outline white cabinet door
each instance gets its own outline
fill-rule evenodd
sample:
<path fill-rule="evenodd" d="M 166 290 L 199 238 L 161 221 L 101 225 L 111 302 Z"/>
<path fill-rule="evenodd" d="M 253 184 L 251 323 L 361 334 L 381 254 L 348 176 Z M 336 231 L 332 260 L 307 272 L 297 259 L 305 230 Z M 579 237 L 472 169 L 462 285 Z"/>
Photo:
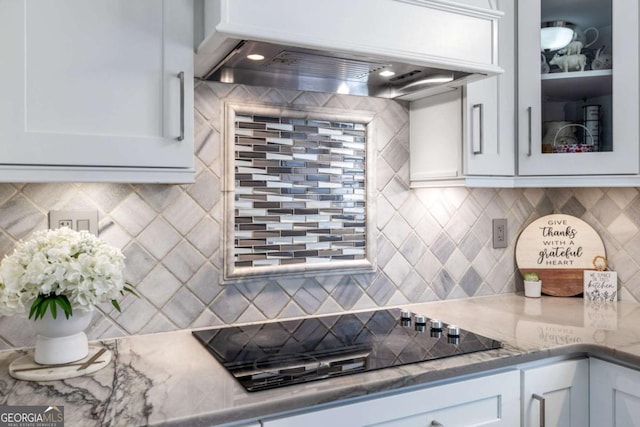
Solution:
<path fill-rule="evenodd" d="M 518 1 L 518 166 L 520 175 L 527 176 L 622 174 L 637 174 L 640 167 L 639 160 L 639 67 L 637 56 L 639 49 L 638 2 L 634 0 L 582 0 L 575 2 L 543 0 Z M 554 52 L 547 52 L 543 59 L 541 52 L 540 31 L 542 21 L 553 21 L 558 19 L 574 22 L 582 31 L 594 26 L 598 32 L 598 39 L 593 31 L 586 31 L 581 54 L 553 59 Z M 612 69 L 592 65 L 600 47 L 605 49 L 599 52 L 613 55 Z M 566 72 L 552 64 L 549 73 L 542 73 L 543 63 L 553 62 L 559 64 L 586 64 L 582 72 L 579 68 Z M 600 105 L 600 113 L 586 123 L 584 106 Z M 568 153 L 563 151 L 593 150 L 597 152 Z"/>
<path fill-rule="evenodd" d="M 462 90 L 458 88 L 447 92 L 412 102 L 410 106 L 410 183 L 412 187 L 464 185 L 464 178 L 462 168 Z"/>
<path fill-rule="evenodd" d="M 550 365 L 522 370 L 523 394 L 522 396 L 524 427 L 536 427 L 544 425 L 548 427 L 584 427 L 589 425 L 589 362 L 588 359 L 565 361 Z M 545 418 L 543 423 L 541 416 L 544 411 Z"/>
<path fill-rule="evenodd" d="M 193 6 L 190 0 L 93 0 L 89 2 L 82 0 L 0 0 L 0 44 L 3 55 L 0 80 L 3 95 L 0 99 L 0 165 L 23 165 L 87 167 L 193 168 Z"/>
<path fill-rule="evenodd" d="M 300 427 L 355 426 L 400 427 L 451 426 L 461 427 L 470 426 L 499 426 L 512 427 L 519 424 L 519 373 L 513 371 L 439 386 L 362 401 L 275 419 L 264 419 L 263 427 Z"/>
<path fill-rule="evenodd" d="M 622 427 L 637 427 L 640 420 L 640 372 L 614 364 L 595 359 L 590 359 L 590 382 L 591 402 L 590 409 L 591 425 L 595 427 L 601 426 Z"/>
<path fill-rule="evenodd" d="M 465 130 L 464 167 L 466 175 L 514 176 L 515 172 L 515 10 L 515 0 L 497 0 L 497 8 L 505 14 L 499 21 L 498 57 L 500 66 L 505 70 L 503 74 L 468 84 L 465 89 L 465 105 L 463 120 Z"/>

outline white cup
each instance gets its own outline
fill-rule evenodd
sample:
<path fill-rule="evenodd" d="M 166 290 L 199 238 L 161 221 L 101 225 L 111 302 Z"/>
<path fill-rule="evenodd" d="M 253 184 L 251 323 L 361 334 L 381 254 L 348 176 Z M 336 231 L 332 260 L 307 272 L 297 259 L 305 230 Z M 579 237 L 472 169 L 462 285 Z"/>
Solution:
<path fill-rule="evenodd" d="M 525 296 L 528 297 L 537 298 L 541 297 L 541 288 L 542 282 L 541 280 L 535 281 L 529 281 L 525 280 L 524 283 L 524 288 Z"/>

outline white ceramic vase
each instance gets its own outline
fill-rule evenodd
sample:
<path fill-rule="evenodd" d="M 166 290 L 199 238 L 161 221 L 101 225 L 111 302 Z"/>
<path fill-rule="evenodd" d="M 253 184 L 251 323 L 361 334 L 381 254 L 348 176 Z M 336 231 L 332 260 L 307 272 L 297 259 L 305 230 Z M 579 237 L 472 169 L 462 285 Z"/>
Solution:
<path fill-rule="evenodd" d="M 74 314 L 67 319 L 62 310 L 58 310 L 56 319 L 53 318 L 49 309 L 43 318 L 33 321 L 33 326 L 37 336 L 36 340 L 34 360 L 39 364 L 50 365 L 70 363 L 85 358 L 88 354 L 88 340 L 84 331 L 89 325 L 92 319 L 93 311 L 86 312 L 78 310 L 74 310 Z"/>
<path fill-rule="evenodd" d="M 524 292 L 526 297 L 531 297 L 536 298 L 541 297 L 541 288 L 542 282 L 541 280 L 535 281 L 529 281 L 525 280 L 524 283 Z"/>

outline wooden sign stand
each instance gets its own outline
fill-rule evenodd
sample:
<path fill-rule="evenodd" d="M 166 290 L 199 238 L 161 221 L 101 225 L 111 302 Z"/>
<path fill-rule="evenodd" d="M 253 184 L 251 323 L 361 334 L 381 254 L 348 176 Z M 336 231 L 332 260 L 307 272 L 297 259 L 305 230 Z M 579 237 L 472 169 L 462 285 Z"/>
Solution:
<path fill-rule="evenodd" d="M 521 273 L 536 272 L 542 281 L 542 293 L 554 296 L 574 296 L 583 293 L 584 287 L 584 270 L 593 270 L 593 259 L 597 256 L 606 257 L 604 245 L 599 235 L 589 224 L 574 216 L 561 214 L 552 214 L 540 218 L 534 221 L 525 228 L 520 235 L 516 244 L 516 263 Z"/>

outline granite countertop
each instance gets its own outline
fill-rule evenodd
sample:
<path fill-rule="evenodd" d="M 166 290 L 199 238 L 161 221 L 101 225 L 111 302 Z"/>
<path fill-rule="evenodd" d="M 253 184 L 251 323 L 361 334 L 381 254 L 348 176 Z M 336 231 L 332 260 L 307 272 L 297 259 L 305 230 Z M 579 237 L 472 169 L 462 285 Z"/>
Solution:
<path fill-rule="evenodd" d="M 117 426 L 162 425 L 189 426 L 210 425 L 255 418 L 326 402 L 445 379 L 465 374 L 506 367 L 553 356 L 595 355 L 629 365 L 640 365 L 640 304 L 623 302 L 607 305 L 592 305 L 579 298 L 561 298 L 547 297 L 532 299 L 516 294 L 427 303 L 409 306 L 411 310 L 501 341 L 505 344 L 502 349 L 493 350 L 265 391 L 247 393 L 187 331 L 137 336 L 101 342 L 113 352 L 114 360 L 105 368 L 91 375 L 65 380 L 38 383 L 16 380 L 7 375 L 9 364 L 29 350 L 0 351 L 0 393 L 3 405 L 64 405 L 66 426 Z"/>

